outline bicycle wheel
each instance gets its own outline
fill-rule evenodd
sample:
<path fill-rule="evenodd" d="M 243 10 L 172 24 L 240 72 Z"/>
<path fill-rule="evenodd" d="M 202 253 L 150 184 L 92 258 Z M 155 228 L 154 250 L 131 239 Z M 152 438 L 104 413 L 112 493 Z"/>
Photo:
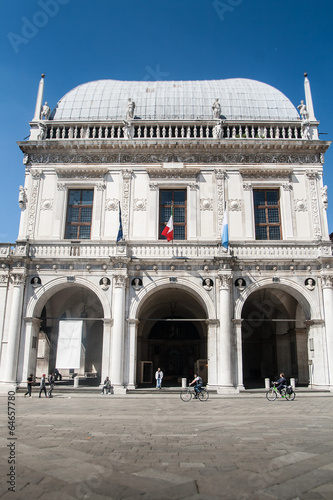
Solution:
<path fill-rule="evenodd" d="M 190 390 L 184 390 L 180 393 L 180 397 L 182 401 L 187 402 L 191 400 L 192 396 L 192 394 Z"/>
<path fill-rule="evenodd" d="M 290 395 L 287 391 L 285 397 L 288 401 L 292 401 L 294 400 L 296 395 L 294 391 L 293 391 Z"/>
<path fill-rule="evenodd" d="M 266 392 L 266 398 L 270 401 L 274 401 L 276 399 L 277 395 L 274 389 L 270 389 L 270 390 Z"/>
<path fill-rule="evenodd" d="M 209 394 L 207 390 L 206 389 L 202 389 L 199 393 L 198 396 L 199 400 L 202 401 L 207 401 L 209 397 Z"/>

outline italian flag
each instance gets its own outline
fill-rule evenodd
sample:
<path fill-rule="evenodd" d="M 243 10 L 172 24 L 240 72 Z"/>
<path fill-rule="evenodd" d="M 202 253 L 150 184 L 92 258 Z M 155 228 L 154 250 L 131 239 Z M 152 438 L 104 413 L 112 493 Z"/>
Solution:
<path fill-rule="evenodd" d="M 167 238 L 167 241 L 169 241 L 173 240 L 174 236 L 173 231 L 173 207 L 171 207 L 171 215 L 168 222 L 163 230 L 161 234 Z"/>

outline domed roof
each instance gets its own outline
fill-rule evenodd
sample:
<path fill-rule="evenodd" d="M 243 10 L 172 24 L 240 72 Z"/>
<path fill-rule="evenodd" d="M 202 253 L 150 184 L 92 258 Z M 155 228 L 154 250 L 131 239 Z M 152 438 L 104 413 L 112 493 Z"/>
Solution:
<path fill-rule="evenodd" d="M 254 80 L 244 79 L 227 79 L 225 80 L 197 81 L 129 81 L 101 80 L 82 84 L 68 92 L 57 104 L 51 115 L 51 119 L 65 121 L 122 120 L 126 119 L 128 100 L 132 99 L 135 103 L 135 118 L 154 120 L 171 120 L 180 119 L 185 120 L 202 119 L 209 120 L 213 118 L 212 105 L 217 98 L 221 106 L 221 114 L 230 120 L 279 120 L 284 121 L 299 120 L 298 112 L 291 102 L 283 93 L 271 86 Z"/>

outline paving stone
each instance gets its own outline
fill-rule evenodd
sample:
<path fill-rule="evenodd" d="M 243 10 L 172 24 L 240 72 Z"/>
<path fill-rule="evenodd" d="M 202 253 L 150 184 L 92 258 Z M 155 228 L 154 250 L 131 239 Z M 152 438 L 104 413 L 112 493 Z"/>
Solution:
<path fill-rule="evenodd" d="M 153 396 L 114 396 L 110 398 L 100 398 L 96 395 L 54 398 L 50 401 L 36 398 L 29 400 L 17 396 L 17 465 L 18 469 L 16 498 L 8 491 L 5 482 L 1 482 L 0 499 L 39 500 L 76 500 L 87 498 L 94 500 L 184 500 L 188 499 L 205 500 L 278 500 L 288 499 L 311 500 L 333 498 L 333 441 L 332 437 L 333 409 L 333 393 L 322 397 L 307 395 L 291 403 L 283 401 L 271 404 L 263 395 L 250 395 L 228 398 L 215 396 L 205 404 L 185 404 L 175 395 L 160 394 Z M 0 439 L 1 448 L 6 450 L 6 398 L 0 397 L 0 424 L 4 423 Z M 7 472 L 7 456 L 0 456 L 0 474 Z M 282 420 L 284 429 L 278 433 Z"/>

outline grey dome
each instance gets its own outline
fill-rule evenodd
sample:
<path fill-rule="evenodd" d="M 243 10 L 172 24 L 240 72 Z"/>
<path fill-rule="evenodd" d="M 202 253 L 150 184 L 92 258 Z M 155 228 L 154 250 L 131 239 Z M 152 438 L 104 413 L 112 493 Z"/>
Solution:
<path fill-rule="evenodd" d="M 184 120 L 201 119 L 209 120 L 213 118 L 212 109 L 213 102 L 218 98 L 221 106 L 221 114 L 230 120 L 263 120 L 292 121 L 300 119 L 297 110 L 288 98 L 278 90 L 271 86 L 254 80 L 244 79 L 228 79 L 224 80 L 198 81 L 165 81 L 145 82 L 106 80 L 93 81 L 78 86 L 67 93 L 58 103 L 51 116 L 55 120 L 71 121 L 110 120 L 126 120 L 128 98 L 135 102 L 135 117 L 150 120 L 169 120 L 180 119 Z"/>

